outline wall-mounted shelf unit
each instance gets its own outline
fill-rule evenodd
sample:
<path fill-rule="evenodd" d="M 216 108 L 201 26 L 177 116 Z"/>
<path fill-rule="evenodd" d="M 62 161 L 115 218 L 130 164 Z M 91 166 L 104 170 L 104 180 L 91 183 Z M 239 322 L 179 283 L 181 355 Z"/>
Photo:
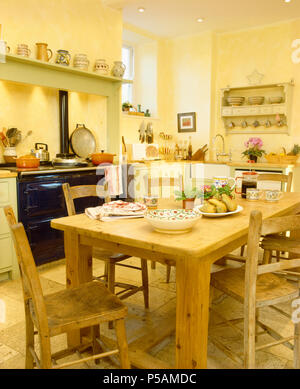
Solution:
<path fill-rule="evenodd" d="M 255 85 L 230 88 L 231 87 L 221 89 L 221 114 L 227 134 L 271 134 L 280 133 L 289 134 L 290 129 L 291 115 L 292 92 L 293 82 L 284 83 L 261 85 Z M 248 97 L 261 96 L 265 98 L 262 105 L 251 105 L 248 101 Z M 244 101 L 242 105 L 234 106 L 230 105 L 227 100 L 230 97 L 244 97 Z M 272 104 L 269 99 L 273 97 L 281 97 L 280 103 Z"/>
<path fill-rule="evenodd" d="M 133 81 L 110 76 L 100 75 L 96 73 L 77 69 L 73 67 L 68 67 L 21 56 L 15 55 L 6 55 L 6 63 L 0 65 L 0 80 L 10 81 L 23 84 L 27 84 L 53 88 L 61 90 L 73 91 L 107 97 L 107 137 L 108 141 L 107 150 L 113 153 L 118 153 L 121 142 L 120 135 L 121 99 L 120 94 L 120 90 L 122 83 L 130 83 Z"/>

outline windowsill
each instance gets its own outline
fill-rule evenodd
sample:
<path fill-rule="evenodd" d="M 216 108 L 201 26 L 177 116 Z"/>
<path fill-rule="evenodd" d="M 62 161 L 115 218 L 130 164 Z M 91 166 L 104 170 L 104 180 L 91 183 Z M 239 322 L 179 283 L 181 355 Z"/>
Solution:
<path fill-rule="evenodd" d="M 124 118 L 133 119 L 131 118 L 135 119 L 139 119 L 142 120 L 146 119 L 153 120 L 160 120 L 160 118 L 159 117 L 155 117 L 151 116 L 150 117 L 137 115 L 130 115 L 123 113 L 122 112 L 122 117 Z"/>

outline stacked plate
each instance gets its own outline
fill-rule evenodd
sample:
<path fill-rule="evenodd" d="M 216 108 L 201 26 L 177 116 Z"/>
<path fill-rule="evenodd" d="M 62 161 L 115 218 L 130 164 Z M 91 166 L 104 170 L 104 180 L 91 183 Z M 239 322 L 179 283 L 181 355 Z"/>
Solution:
<path fill-rule="evenodd" d="M 228 104 L 232 106 L 239 106 L 243 104 L 245 99 L 244 97 L 240 97 L 236 96 L 237 97 L 233 96 L 235 97 L 228 97 L 227 100 Z"/>
<path fill-rule="evenodd" d="M 264 97 L 262 96 L 252 96 L 254 97 L 249 97 L 248 99 L 248 103 L 251 105 L 259 105 L 263 104 L 264 100 Z"/>

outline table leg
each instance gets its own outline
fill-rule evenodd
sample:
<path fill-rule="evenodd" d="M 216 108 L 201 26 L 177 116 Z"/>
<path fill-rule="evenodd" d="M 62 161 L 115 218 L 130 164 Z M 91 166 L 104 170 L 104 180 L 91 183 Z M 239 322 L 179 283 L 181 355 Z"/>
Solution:
<path fill-rule="evenodd" d="M 66 264 L 66 280 L 67 288 L 71 288 L 76 287 L 83 283 L 87 282 L 92 281 L 92 246 L 85 246 L 80 244 L 80 235 L 70 232 L 65 232 L 64 235 L 65 250 Z M 81 342 L 81 336 L 85 333 L 85 329 L 80 331 L 72 331 L 67 335 L 68 341 L 68 346 L 71 347 L 78 346 Z"/>
<path fill-rule="evenodd" d="M 210 271 L 211 267 L 210 263 L 190 258 L 186 258 L 185 260 L 176 262 L 176 282 L 177 294 L 176 317 L 176 368 L 189 369 L 199 369 L 207 367 L 207 352 L 208 330 L 209 308 L 209 299 Z"/>

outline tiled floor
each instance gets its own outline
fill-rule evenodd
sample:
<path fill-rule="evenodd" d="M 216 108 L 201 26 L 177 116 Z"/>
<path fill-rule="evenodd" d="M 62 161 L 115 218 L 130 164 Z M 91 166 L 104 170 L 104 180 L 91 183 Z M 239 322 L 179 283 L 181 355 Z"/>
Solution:
<path fill-rule="evenodd" d="M 151 269 L 149 262 L 150 300 L 150 306 L 149 310 L 144 310 L 142 293 L 136 294 L 125 300 L 128 307 L 128 316 L 126 323 L 128 341 L 130 342 L 144 334 L 148 333 L 153 325 L 160 319 L 175 312 L 176 302 L 175 269 L 172 268 L 170 283 L 166 284 L 166 268 L 160 264 L 156 264 L 156 269 Z M 25 328 L 22 289 L 20 280 L 6 281 L 0 283 L 0 297 L 6 304 L 6 323 L 0 323 L 0 369 L 24 369 Z M 256 364 L 258 368 L 276 368 L 281 369 L 293 367 L 293 352 L 284 346 L 280 345 L 256 353 Z M 38 269 L 44 294 L 52 293 L 65 288 L 65 267 L 64 260 Z M 262 321 L 273 326 L 280 334 L 288 336 L 293 334 L 293 323 L 269 308 L 261 310 Z M 226 343 L 229 348 L 238 352 L 243 352 L 243 339 L 239 333 L 228 327 L 219 327 L 215 329 L 210 329 L 210 334 L 213 334 Z M 217 369 L 241 368 L 209 341 L 208 352 L 208 368 Z M 224 299 L 220 298 L 215 307 L 222 315 L 229 319 L 242 317 L 243 309 L 241 305 L 228 297 Z M 152 350 L 152 354 L 160 359 L 174 365 L 175 355 L 174 336 L 166 339 L 158 346 Z M 117 279 L 124 282 L 131 282 L 140 283 L 140 272 L 122 267 L 117 269 Z M 102 360 L 98 366 L 94 362 L 78 365 L 73 368 L 117 368 L 110 360 Z M 61 335 L 52 339 L 52 348 L 54 352 L 66 347 L 66 335 Z M 98 275 L 103 273 L 103 262 L 96 260 L 94 264 L 94 273 Z M 259 336 L 258 344 L 262 344 L 273 340 L 268 334 Z M 102 331 L 106 336 L 114 337 L 114 330 L 109 330 L 105 324 Z M 127 261 L 136 264 L 140 261 L 134 257 Z M 281 307 L 287 312 L 291 312 L 291 307 L 287 305 Z M 213 316 L 211 316 L 211 326 L 219 321 Z M 73 358 L 74 356 L 64 359 L 64 362 Z"/>

